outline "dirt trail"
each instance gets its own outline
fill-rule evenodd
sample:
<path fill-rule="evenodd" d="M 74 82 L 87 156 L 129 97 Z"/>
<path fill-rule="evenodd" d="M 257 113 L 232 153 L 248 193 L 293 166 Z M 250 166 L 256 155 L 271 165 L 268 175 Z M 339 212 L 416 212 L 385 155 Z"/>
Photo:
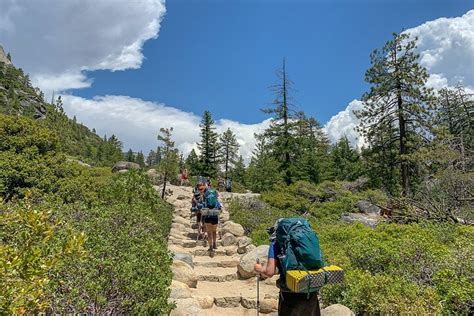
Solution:
<path fill-rule="evenodd" d="M 208 249 L 203 241 L 196 241 L 195 217 L 191 217 L 190 211 L 192 192 L 191 187 L 180 187 L 170 185 L 167 200 L 174 205 L 174 213 L 173 222 L 168 241 L 168 247 L 176 255 L 173 264 L 173 282 L 171 286 L 170 300 L 176 301 L 177 307 L 170 315 L 256 315 L 257 295 L 256 278 L 242 279 L 238 275 L 237 267 L 243 254 L 238 253 L 238 240 L 246 237 L 236 237 L 237 242 L 222 247 L 222 239 L 218 239 L 218 247 L 213 258 L 209 256 Z M 275 278 L 260 282 L 260 313 L 270 315 L 276 315 L 278 291 L 275 285 Z M 227 204 L 232 198 L 242 194 L 228 193 L 220 193 L 224 208 L 220 215 L 221 225 L 230 220 L 227 208 Z"/>

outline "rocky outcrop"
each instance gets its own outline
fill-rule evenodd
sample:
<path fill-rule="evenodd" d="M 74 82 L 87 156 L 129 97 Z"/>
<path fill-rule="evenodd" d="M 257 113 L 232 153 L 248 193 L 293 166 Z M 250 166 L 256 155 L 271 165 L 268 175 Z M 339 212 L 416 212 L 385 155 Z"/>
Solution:
<path fill-rule="evenodd" d="M 191 288 L 196 288 L 197 282 L 198 280 L 193 268 L 186 263 L 185 262 L 178 260 L 174 260 L 172 266 L 173 279 L 177 281 L 181 282 L 187 285 Z"/>
<path fill-rule="evenodd" d="M 321 316 L 355 316 L 355 313 L 354 313 L 347 307 L 343 305 L 339 304 L 333 304 L 321 310 Z"/>
<path fill-rule="evenodd" d="M 4 50 L 2 46 L 0 44 L 0 62 L 4 63 L 8 65 L 12 65 L 12 63 L 7 57 L 7 55 Z"/>
<path fill-rule="evenodd" d="M 363 213 L 370 215 L 380 215 L 381 213 L 381 208 L 377 206 L 366 200 L 359 200 L 356 205 L 360 212 Z"/>
<path fill-rule="evenodd" d="M 136 163 L 125 161 L 119 161 L 112 167 L 112 171 L 115 172 L 119 172 L 123 170 L 127 170 L 140 169 L 140 165 Z"/>
<path fill-rule="evenodd" d="M 244 229 L 242 226 L 242 225 L 235 223 L 231 221 L 228 221 L 224 223 L 222 227 L 222 233 L 224 234 L 229 233 L 237 237 L 241 237 L 244 236 Z"/>
<path fill-rule="evenodd" d="M 382 220 L 383 222 L 383 218 L 379 216 L 375 216 L 358 213 L 347 213 L 342 215 L 341 220 L 346 223 L 352 224 L 353 223 L 361 223 L 372 228 L 375 228 Z"/>
<path fill-rule="evenodd" d="M 256 274 L 254 270 L 254 267 L 257 257 L 263 265 L 266 263 L 268 254 L 269 246 L 267 245 L 261 245 L 241 257 L 240 262 L 238 266 L 238 270 L 239 276 L 243 279 L 247 279 L 255 276 Z"/>

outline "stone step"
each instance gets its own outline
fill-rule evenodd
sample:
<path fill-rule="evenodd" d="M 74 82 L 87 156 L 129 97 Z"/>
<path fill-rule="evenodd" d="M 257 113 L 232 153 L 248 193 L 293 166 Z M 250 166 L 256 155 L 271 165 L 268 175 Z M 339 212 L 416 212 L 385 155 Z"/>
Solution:
<path fill-rule="evenodd" d="M 223 247 L 221 246 L 214 250 L 214 256 L 234 256 L 237 252 L 237 247 L 235 246 L 231 246 Z M 209 256 L 209 251 L 208 247 L 197 246 L 194 248 L 189 251 L 195 256 Z"/>
<path fill-rule="evenodd" d="M 196 256 L 193 260 L 195 266 L 198 267 L 198 266 L 210 268 L 215 268 L 219 267 L 224 268 L 236 268 L 240 261 L 240 256 L 215 256 L 211 258 L 207 256 Z"/>
<path fill-rule="evenodd" d="M 223 316 L 221 315 L 230 316 L 255 316 L 256 314 L 256 309 L 247 309 L 241 306 L 240 307 L 228 308 L 219 307 L 214 305 L 211 309 L 204 310 L 204 312 L 206 316 Z M 276 316 L 279 314 L 276 312 L 271 312 L 273 313 L 266 314 L 264 315 L 272 316 Z"/>
<path fill-rule="evenodd" d="M 218 283 L 210 281 L 199 281 L 196 289 L 192 289 L 192 292 L 202 296 L 209 296 L 214 297 L 214 301 L 215 307 L 222 308 L 229 311 L 238 308 L 243 308 L 256 311 L 255 310 L 257 303 L 256 282 L 256 278 L 245 280 L 237 280 Z M 279 291 L 275 284 L 268 284 L 265 282 L 260 282 L 260 301 L 264 308 L 261 309 L 261 313 L 269 313 L 276 312 L 278 296 Z"/>
<path fill-rule="evenodd" d="M 229 268 L 219 267 L 209 267 L 197 266 L 194 268 L 194 272 L 195 272 L 199 281 L 220 282 L 224 282 L 237 280 L 238 276 L 237 273 L 237 269 L 234 267 Z"/>

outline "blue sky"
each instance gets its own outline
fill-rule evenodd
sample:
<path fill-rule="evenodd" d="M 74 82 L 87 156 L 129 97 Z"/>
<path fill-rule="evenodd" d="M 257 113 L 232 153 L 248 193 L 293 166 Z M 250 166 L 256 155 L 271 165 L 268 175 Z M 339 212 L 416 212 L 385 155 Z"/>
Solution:
<path fill-rule="evenodd" d="M 246 123 L 261 122 L 266 116 L 258 110 L 266 106 L 273 98 L 267 87 L 275 82 L 275 70 L 281 66 L 282 58 L 286 57 L 289 74 L 295 84 L 294 101 L 298 108 L 314 116 L 323 123 L 333 115 L 345 108 L 348 102 L 361 96 L 367 88 L 364 82 L 364 73 L 369 65 L 369 54 L 375 48 L 381 47 L 392 33 L 441 17 L 460 16 L 469 9 L 469 1 L 249 1 L 167 1 L 166 6 L 167 10 L 157 39 L 146 42 L 143 52 L 146 58 L 140 69 L 115 72 L 105 71 L 96 71 L 89 74 L 95 80 L 91 88 L 74 91 L 75 95 L 89 98 L 95 95 L 126 95 L 159 102 L 201 115 L 206 108 L 217 118 L 227 118 Z"/>
<path fill-rule="evenodd" d="M 332 143 L 346 135 L 354 146 L 362 146 L 365 140 L 354 130 L 359 121 L 352 112 L 362 107 L 361 96 L 368 88 L 364 81 L 364 73 L 370 64 L 369 54 L 391 38 L 391 34 L 405 29 L 419 37 L 420 62 L 429 72 L 428 86 L 438 89 L 461 82 L 474 93 L 474 3 L 470 0 L 377 0 L 292 1 L 248 0 L 146 0 L 46 0 L 24 1 L 0 0 L 0 44 L 12 54 L 14 64 L 29 73 L 33 83 L 42 89 L 48 101 L 53 93 L 62 95 L 66 113 L 103 135 L 115 134 L 123 141 L 124 149 L 147 152 L 158 145 L 156 135 L 161 127 L 174 127 L 174 138 L 179 149 L 186 155 L 199 142 L 199 121 L 204 110 L 210 110 L 214 116 L 218 133 L 231 128 L 237 136 L 241 153 L 248 162 L 255 144 L 254 133 L 261 133 L 269 124 L 268 117 L 259 110 L 267 107 L 273 98 L 268 87 L 276 83 L 276 72 L 285 56 L 289 75 L 295 84 L 292 95 L 297 109 L 318 118 Z"/>

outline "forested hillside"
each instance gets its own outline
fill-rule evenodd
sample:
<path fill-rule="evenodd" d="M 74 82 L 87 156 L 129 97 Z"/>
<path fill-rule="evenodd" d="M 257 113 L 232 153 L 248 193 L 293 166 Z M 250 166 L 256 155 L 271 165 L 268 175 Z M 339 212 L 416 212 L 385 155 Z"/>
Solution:
<path fill-rule="evenodd" d="M 70 156 L 74 158 L 80 159 L 90 164 L 104 166 L 110 165 L 121 159 L 122 154 L 120 141 L 113 135 L 108 138 L 105 136 L 102 138 L 85 126 L 77 122 L 75 118 L 69 119 L 63 110 L 61 98 L 59 97 L 51 103 L 47 103 L 44 99 L 42 92 L 32 86 L 28 75 L 23 72 L 23 70 L 15 67 L 11 64 L 0 62 L 0 113 L 11 115 L 19 115 L 36 119 L 38 124 L 47 128 L 55 131 L 60 140 L 61 149 Z"/>
<path fill-rule="evenodd" d="M 46 313 L 131 314 L 168 314 L 172 306 L 167 301 L 171 279 L 170 258 L 165 242 L 171 225 L 171 208 L 162 201 L 146 175 L 140 170 L 119 174 L 112 174 L 112 164 L 122 159 L 120 141 L 114 136 L 102 139 L 86 127 L 68 118 L 62 109 L 60 97 L 53 105 L 44 102 L 41 92 L 31 86 L 27 75 L 9 63 L 0 62 L 0 252 L 0 315 L 14 315 Z M 82 162 L 92 163 L 93 167 Z"/>

